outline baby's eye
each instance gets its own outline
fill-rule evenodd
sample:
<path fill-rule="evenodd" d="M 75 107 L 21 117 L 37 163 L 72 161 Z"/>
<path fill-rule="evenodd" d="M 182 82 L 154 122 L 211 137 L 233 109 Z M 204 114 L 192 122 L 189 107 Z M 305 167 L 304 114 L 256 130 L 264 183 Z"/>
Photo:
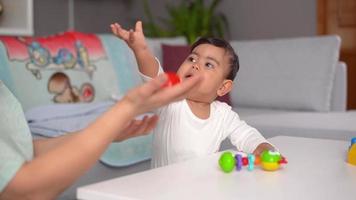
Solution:
<path fill-rule="evenodd" d="M 193 57 L 188 57 L 188 61 L 192 62 L 196 62 L 195 58 Z"/>
<path fill-rule="evenodd" d="M 208 62 L 209 63 L 207 63 L 204 65 L 208 68 L 214 68 L 214 65 Z"/>

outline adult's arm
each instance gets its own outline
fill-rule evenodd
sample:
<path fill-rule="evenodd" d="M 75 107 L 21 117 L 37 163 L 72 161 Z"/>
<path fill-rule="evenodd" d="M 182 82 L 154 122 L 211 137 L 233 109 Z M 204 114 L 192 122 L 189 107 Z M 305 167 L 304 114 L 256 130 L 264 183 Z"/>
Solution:
<path fill-rule="evenodd" d="M 82 131 L 72 134 L 57 140 L 50 141 L 52 144 L 41 141 L 35 143 L 35 149 L 37 156 L 31 161 L 24 164 L 5 188 L 0 195 L 0 199 L 53 199 L 64 190 L 93 165 L 111 142 L 115 140 L 120 141 L 134 136 L 136 132 L 134 131 L 123 132 L 127 127 L 132 119 L 137 115 L 146 112 L 173 101 L 181 99 L 187 94 L 200 79 L 200 77 L 193 78 L 183 82 L 170 88 L 160 89 L 167 79 L 167 77 L 162 75 L 149 82 L 131 91 L 119 102 L 95 121 Z"/>

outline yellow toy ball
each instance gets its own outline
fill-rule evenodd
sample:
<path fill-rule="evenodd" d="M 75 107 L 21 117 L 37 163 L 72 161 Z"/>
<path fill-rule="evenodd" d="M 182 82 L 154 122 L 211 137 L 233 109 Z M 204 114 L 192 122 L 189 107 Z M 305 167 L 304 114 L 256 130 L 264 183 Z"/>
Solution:
<path fill-rule="evenodd" d="M 356 165 L 356 144 L 353 144 L 349 150 L 348 153 L 348 160 L 347 158 L 348 163 L 353 164 L 351 165 Z"/>
<path fill-rule="evenodd" d="M 280 165 L 279 163 L 273 162 L 272 163 L 268 162 L 262 162 L 261 165 L 262 168 L 267 171 L 274 171 L 279 169 Z"/>
<path fill-rule="evenodd" d="M 261 165 L 262 169 L 263 169 L 267 171 L 274 171 L 279 169 L 280 167 L 280 165 L 279 160 L 280 162 L 282 158 L 279 152 L 269 151 L 263 151 L 261 155 Z"/>

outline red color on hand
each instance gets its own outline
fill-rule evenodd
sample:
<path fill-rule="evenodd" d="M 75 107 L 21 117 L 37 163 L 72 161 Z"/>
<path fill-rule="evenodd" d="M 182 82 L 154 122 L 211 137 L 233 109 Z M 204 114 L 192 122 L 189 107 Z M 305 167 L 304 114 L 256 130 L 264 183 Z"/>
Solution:
<path fill-rule="evenodd" d="M 175 73 L 167 72 L 168 73 L 164 73 L 166 74 L 168 79 L 167 79 L 166 83 L 162 86 L 162 88 L 165 87 L 169 87 L 174 85 L 180 83 L 180 79 Z"/>

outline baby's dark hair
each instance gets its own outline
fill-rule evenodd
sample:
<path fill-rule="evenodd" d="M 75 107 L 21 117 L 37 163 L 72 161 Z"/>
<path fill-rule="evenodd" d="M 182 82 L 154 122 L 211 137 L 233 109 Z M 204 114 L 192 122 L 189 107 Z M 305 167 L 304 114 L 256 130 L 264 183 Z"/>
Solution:
<path fill-rule="evenodd" d="M 192 45 L 190 49 L 190 53 L 191 52 L 198 46 L 202 44 L 208 44 L 225 49 L 229 54 L 230 56 L 229 62 L 230 66 L 230 71 L 227 76 L 226 78 L 233 81 L 235 79 L 236 75 L 239 70 L 239 62 L 238 57 L 231 45 L 226 41 L 222 39 L 209 37 L 201 37 L 194 43 Z"/>

